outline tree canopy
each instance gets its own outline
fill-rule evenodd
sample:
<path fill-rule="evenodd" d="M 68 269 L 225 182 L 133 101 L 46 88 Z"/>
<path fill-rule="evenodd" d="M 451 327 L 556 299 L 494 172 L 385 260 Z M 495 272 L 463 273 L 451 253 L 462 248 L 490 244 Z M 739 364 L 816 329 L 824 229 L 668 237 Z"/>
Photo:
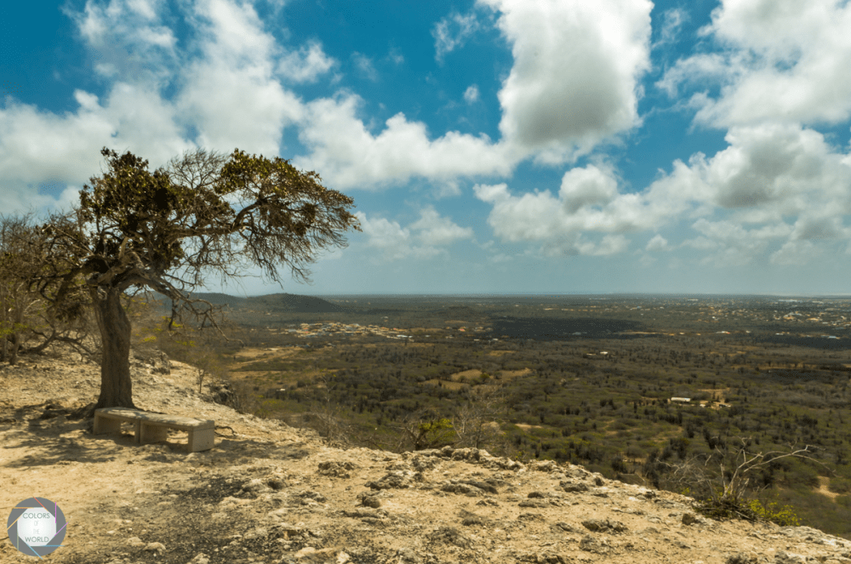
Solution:
<path fill-rule="evenodd" d="M 120 301 L 125 292 L 148 287 L 172 300 L 172 319 L 186 308 L 198 315 L 209 315 L 209 308 L 199 307 L 191 292 L 203 284 L 207 275 L 215 274 L 224 279 L 245 275 L 246 270 L 257 267 L 267 279 L 282 283 L 281 266 L 289 269 L 295 280 L 308 280 L 310 264 L 321 248 L 346 245 L 344 235 L 348 229 L 361 230 L 351 210 L 353 199 L 323 186 L 317 173 L 299 171 L 285 159 L 250 155 L 237 149 L 229 156 L 198 150 L 176 157 L 164 167 L 150 172 L 149 162 L 128 152 L 122 154 L 103 148 L 107 170 L 91 180 L 80 193 L 80 204 L 71 213 L 54 217 L 43 227 L 48 241 L 46 252 L 51 267 L 42 275 L 42 290 L 59 281 L 58 290 L 48 297 L 58 309 L 82 286 L 89 293 L 103 342 L 101 394 L 96 407 L 133 406 L 129 368 L 130 324 Z"/>

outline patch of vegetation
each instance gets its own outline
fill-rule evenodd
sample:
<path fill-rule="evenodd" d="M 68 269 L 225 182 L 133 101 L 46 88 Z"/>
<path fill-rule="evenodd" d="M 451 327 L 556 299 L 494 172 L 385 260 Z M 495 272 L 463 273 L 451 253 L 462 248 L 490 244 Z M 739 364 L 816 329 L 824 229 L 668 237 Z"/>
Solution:
<path fill-rule="evenodd" d="M 789 505 L 779 506 L 777 502 L 772 502 L 765 505 L 758 499 L 746 499 L 742 497 L 726 497 L 717 491 L 716 494 L 695 502 L 694 507 L 701 514 L 716 520 L 742 519 L 753 522 L 757 521 L 770 522 L 783 526 L 798 526 L 800 521 L 793 507 Z"/>
<path fill-rule="evenodd" d="M 709 479 L 722 480 L 721 453 L 727 453 L 726 468 L 734 468 L 729 457 L 746 441 L 748 452 L 783 452 L 809 444 L 812 459 L 777 459 L 750 473 L 745 497 L 730 509 L 783 520 L 784 506 L 792 506 L 802 522 L 851 538 L 851 485 L 851 391 L 847 350 L 851 349 L 851 299 L 831 299 L 788 302 L 770 298 L 622 297 L 389 298 L 354 296 L 328 299 L 346 309 L 337 313 L 308 314 L 232 307 L 231 317 L 239 323 L 215 351 L 222 368 L 253 394 L 257 413 L 315 427 L 322 435 L 348 435 L 350 443 L 390 449 L 415 448 L 405 428 L 445 419 L 457 433 L 450 441 L 521 459 L 549 459 L 583 465 L 610 478 L 679 491 L 688 485 L 706 499 L 712 492 L 703 484 L 678 478 L 676 469 L 689 461 L 705 467 Z M 384 332 L 334 333 L 334 326 L 383 327 Z M 507 328 L 527 331 L 516 338 L 499 333 Z M 835 498 L 820 489 L 826 475 Z M 539 325 L 547 340 L 529 339 Z M 288 331 L 308 322 L 310 330 Z M 412 413 L 428 414 L 411 422 Z M 397 340 L 397 334 L 416 336 Z"/>

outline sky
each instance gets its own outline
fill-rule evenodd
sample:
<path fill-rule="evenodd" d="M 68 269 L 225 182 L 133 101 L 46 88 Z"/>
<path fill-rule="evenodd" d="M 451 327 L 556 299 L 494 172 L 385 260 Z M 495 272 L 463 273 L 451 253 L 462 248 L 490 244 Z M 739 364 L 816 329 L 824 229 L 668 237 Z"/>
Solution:
<path fill-rule="evenodd" d="M 349 233 L 347 248 L 319 254 L 308 286 L 285 280 L 283 287 L 249 275 L 224 286 L 212 278 L 207 289 L 232 293 L 365 294 L 706 293 L 825 295 L 851 293 L 851 33 L 851 3 L 846 0 L 444 0 L 87 0 L 34 0 L 6 6 L 0 25 L 0 208 L 4 214 L 69 209 L 83 184 L 103 170 L 101 147 L 136 153 L 156 167 L 187 150 L 243 151 L 288 159 L 300 169 L 318 171 L 325 185 L 353 197 L 362 231 Z"/>

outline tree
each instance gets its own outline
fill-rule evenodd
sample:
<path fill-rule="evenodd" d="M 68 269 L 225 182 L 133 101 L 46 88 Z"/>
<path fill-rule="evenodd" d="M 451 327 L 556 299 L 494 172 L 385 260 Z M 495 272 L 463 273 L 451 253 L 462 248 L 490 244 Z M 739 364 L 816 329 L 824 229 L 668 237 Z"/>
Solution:
<path fill-rule="evenodd" d="M 80 294 L 68 294 L 63 310 L 50 311 L 43 300 L 31 286 L 31 281 L 41 274 L 44 267 L 43 248 L 46 240 L 42 232 L 35 224 L 31 216 L 10 216 L 0 218 L 0 360 L 15 364 L 20 352 L 35 352 L 43 350 L 54 341 L 66 342 L 85 354 L 92 354 L 85 318 L 78 309 L 72 316 L 66 315 L 80 305 Z M 44 289 L 50 292 L 54 287 Z"/>
<path fill-rule="evenodd" d="M 420 410 L 403 419 L 402 429 L 404 433 L 403 439 L 409 442 L 414 450 L 421 450 L 437 448 L 453 444 L 456 436 L 452 423 L 448 418 L 430 418 L 432 414 L 427 410 Z"/>
<path fill-rule="evenodd" d="M 495 441 L 503 436 L 498 421 L 505 413 L 505 392 L 502 386 L 492 385 L 479 385 L 469 390 L 465 402 L 457 411 L 453 419 L 453 425 L 458 437 L 458 443 L 462 446 L 477 448 L 482 448 L 490 443 Z"/>
<path fill-rule="evenodd" d="M 28 290 L 27 274 L 33 261 L 28 248 L 32 233 L 28 218 L 12 217 L 2 219 L 0 229 L 0 359 L 15 365 L 25 334 L 32 328 L 31 321 L 40 300 Z"/>
<path fill-rule="evenodd" d="M 80 194 L 80 204 L 69 214 L 53 217 L 43 226 L 49 241 L 46 251 L 51 268 L 38 285 L 43 289 L 58 279 L 61 283 L 56 294 L 47 297 L 59 308 L 77 287 L 87 290 L 103 342 L 100 395 L 95 408 L 114 406 L 134 407 L 129 366 L 131 325 L 122 303 L 126 296 L 150 289 L 171 299 L 171 323 L 188 313 L 203 326 L 217 325 L 211 304 L 192 298 L 192 291 L 202 286 L 207 274 L 218 274 L 223 279 L 240 276 L 249 268 L 257 267 L 268 280 L 282 283 L 279 267 L 288 266 L 295 280 L 308 281 L 307 264 L 313 261 L 320 248 L 345 245 L 344 232 L 349 229 L 361 230 L 356 217 L 348 211 L 354 200 L 322 185 L 317 172 L 301 172 L 284 159 L 251 155 L 236 149 L 229 157 L 197 149 L 172 160 L 166 167 L 150 172 L 147 161 L 128 152 L 122 154 L 103 148 L 107 169 L 101 176 L 91 178 Z"/>
<path fill-rule="evenodd" d="M 664 478 L 666 489 L 683 491 L 685 485 L 689 493 L 695 496 L 695 509 L 705 515 L 717 519 L 739 518 L 749 520 L 766 520 L 785 526 L 798 524 L 793 510 L 788 506 L 779 508 L 774 504 L 764 505 L 752 495 L 767 487 L 772 480 L 759 475 L 784 459 L 794 459 L 810 461 L 829 470 L 825 464 L 814 458 L 815 448 L 810 445 L 799 448 L 791 447 L 786 451 L 753 452 L 749 450 L 752 440 L 748 438 L 739 437 L 741 445 L 716 447 L 714 452 L 704 457 L 694 456 L 674 464 L 656 463 L 656 470 L 666 466 L 670 472 Z M 717 462 L 719 471 L 715 473 L 710 472 L 710 462 Z"/>

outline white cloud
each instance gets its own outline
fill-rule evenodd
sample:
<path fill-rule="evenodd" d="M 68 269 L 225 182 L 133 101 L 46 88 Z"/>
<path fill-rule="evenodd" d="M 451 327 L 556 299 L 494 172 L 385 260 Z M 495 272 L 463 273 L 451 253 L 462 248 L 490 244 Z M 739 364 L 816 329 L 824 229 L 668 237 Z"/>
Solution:
<path fill-rule="evenodd" d="M 341 92 L 336 98 L 309 101 L 299 140 L 312 152 L 296 160 L 299 166 L 322 171 L 323 176 L 339 188 L 357 187 L 371 190 L 418 176 L 441 181 L 459 176 L 508 174 L 518 161 L 533 153 L 542 161 L 558 162 L 592 148 L 595 144 L 637 125 L 637 79 L 649 67 L 650 1 L 603 0 L 593 4 L 577 0 L 529 2 L 517 0 L 479 0 L 500 11 L 499 26 L 513 46 L 514 65 L 499 94 L 504 113 L 499 127 L 504 138 L 497 144 L 486 138 L 450 132 L 430 141 L 424 123 L 409 122 L 402 113 L 388 119 L 382 132 L 373 135 L 356 115 L 360 100 L 357 96 Z M 454 47 L 476 27 L 474 15 L 453 14 L 435 28 L 441 54 Z M 464 96 L 468 104 L 478 98 L 478 87 L 469 87 Z M 452 21 L 460 27 L 460 35 L 447 32 Z"/>
<path fill-rule="evenodd" d="M 497 236 L 506 241 L 540 242 L 542 253 L 553 255 L 609 255 L 625 251 L 629 241 L 620 234 L 645 227 L 648 218 L 641 217 L 644 206 L 631 194 L 617 195 L 617 180 L 609 172 L 590 164 L 586 167 L 572 169 L 564 175 L 560 192 L 556 197 L 549 191 L 528 193 L 518 197 L 510 194 L 506 184 L 473 186 L 476 197 L 494 206 L 487 221 Z M 585 235 L 590 232 L 608 233 L 597 240 L 589 240 Z"/>
<path fill-rule="evenodd" d="M 480 25 L 474 12 L 463 15 L 457 12 L 452 12 L 449 16 L 445 17 L 438 22 L 432 30 L 432 35 L 435 40 L 435 57 L 438 62 L 443 62 L 445 55 L 458 48 L 462 47 L 468 38 L 479 29 Z"/>
<path fill-rule="evenodd" d="M 106 77 L 167 80 L 176 62 L 175 46 L 177 41 L 171 29 L 162 24 L 161 12 L 166 8 L 164 0 L 110 0 L 108 5 L 88 0 L 82 13 L 67 12 L 75 22 L 79 34 L 93 52 L 97 72 Z"/>
<path fill-rule="evenodd" d="M 238 5 L 227 0 L 206 0 L 196 4 L 196 15 L 201 24 L 203 58 L 195 61 L 184 73 L 185 85 L 178 98 L 178 104 L 185 118 L 190 120 L 199 130 L 198 145 L 228 152 L 237 147 L 248 151 L 278 155 L 283 128 L 301 119 L 303 110 L 301 102 L 293 93 L 284 89 L 275 77 L 275 58 L 278 53 L 278 48 L 273 37 L 264 31 L 262 23 L 250 4 Z"/>
<path fill-rule="evenodd" d="M 703 218 L 694 223 L 693 228 L 704 236 L 702 240 L 713 243 L 709 247 L 713 252 L 704 258 L 704 262 L 727 266 L 732 265 L 748 265 L 763 255 L 772 243 L 788 236 L 790 229 L 787 224 L 768 225 L 752 229 L 748 229 L 735 221 L 729 220 L 710 221 Z"/>
<path fill-rule="evenodd" d="M 639 122 L 637 107 L 639 88 L 638 80 L 649 68 L 650 14 L 653 4 L 648 0 L 543 0 L 532 2 L 525 0 L 478 0 L 501 12 L 497 25 L 512 46 L 514 64 L 498 95 L 504 113 L 500 125 L 503 138 L 522 156 L 535 152 L 539 160 L 553 163 L 562 162 L 589 150 L 602 141 L 636 126 Z"/>
<path fill-rule="evenodd" d="M 29 184 L 35 184 L 50 180 L 73 182 L 83 181 L 95 172 L 100 161 L 99 149 L 115 132 L 115 128 L 102 113 L 91 95 L 77 94 L 82 107 L 76 114 L 57 115 L 37 110 L 34 106 L 13 103 L 0 112 L 0 176 L 7 182 L 14 180 Z"/>
<path fill-rule="evenodd" d="M 656 234 L 647 244 L 645 249 L 650 252 L 669 250 L 668 240 L 659 234 Z"/>
<path fill-rule="evenodd" d="M 474 186 L 476 197 L 493 205 L 488 220 L 496 236 L 505 241 L 538 242 L 545 253 L 580 254 L 618 253 L 627 247 L 624 236 L 630 233 L 652 232 L 666 226 L 690 227 L 697 236 L 684 240 L 680 245 L 707 252 L 707 259 L 722 264 L 743 264 L 775 252 L 781 245 L 786 249 L 771 260 L 781 263 L 791 256 L 791 250 L 813 248 L 794 241 L 808 241 L 820 249 L 851 239 L 851 229 L 843 225 L 844 216 L 851 212 L 851 156 L 834 150 L 818 132 L 786 124 L 732 128 L 726 137 L 729 146 L 710 158 L 698 153 L 687 163 L 676 161 L 672 170 L 638 193 L 619 192 L 614 172 L 593 164 L 565 172 L 558 195 L 549 191 L 512 195 L 506 184 Z M 663 250 L 671 245 L 668 240 L 657 234 L 646 246 L 647 251 Z M 620 238 L 596 243 L 587 236 L 602 232 Z M 807 253 L 800 252 L 795 260 L 807 259 Z"/>
<path fill-rule="evenodd" d="M 427 207 L 422 210 L 420 219 L 410 225 L 410 228 L 419 232 L 418 236 L 425 246 L 446 246 L 458 240 L 473 238 L 473 229 L 466 227 L 460 227 L 448 218 L 440 216 L 436 210 L 432 207 Z"/>
<path fill-rule="evenodd" d="M 466 89 L 463 96 L 464 99 L 468 104 L 472 104 L 480 100 L 480 93 L 477 85 L 473 84 Z"/>
<path fill-rule="evenodd" d="M 513 164 L 505 157 L 501 146 L 492 144 L 486 136 L 476 137 L 456 132 L 449 132 L 431 141 L 424 123 L 409 122 L 403 114 L 398 114 L 386 121 L 384 129 L 376 135 L 371 134 L 356 114 L 361 101 L 356 95 L 344 95 L 334 99 L 317 99 L 306 104 L 307 113 L 299 134 L 301 142 L 312 151 L 309 155 L 294 159 L 295 164 L 301 168 L 321 171 L 323 178 L 336 188 L 359 188 L 369 190 L 379 189 L 391 182 L 404 182 L 415 176 L 441 180 L 450 180 L 457 176 L 484 174 L 507 174 Z"/>
<path fill-rule="evenodd" d="M 368 237 L 367 246 L 379 249 L 384 260 L 390 261 L 402 259 L 407 257 L 426 258 L 445 253 L 448 246 L 459 240 L 472 239 L 473 235 L 472 229 L 458 226 L 448 218 L 442 216 L 432 207 L 427 207 L 421 210 L 419 219 L 406 227 L 402 227 L 398 222 L 382 218 L 370 218 L 360 211 L 355 214 L 359 219 L 364 234 Z M 414 244 L 417 240 L 421 244 Z"/>
<path fill-rule="evenodd" d="M 368 237 L 367 246 L 379 249 L 386 260 L 395 260 L 403 258 L 411 254 L 410 237 L 410 230 L 401 227 L 400 223 L 382 218 L 371 219 L 362 212 L 355 212 L 360 223 L 364 235 Z"/>
<path fill-rule="evenodd" d="M 570 245 L 579 245 L 574 236 L 587 232 L 598 232 L 618 234 L 652 229 L 676 209 L 685 206 L 671 199 L 671 186 L 662 183 L 643 194 L 618 193 L 616 179 L 611 171 L 592 165 L 581 168 L 574 168 L 565 173 L 559 193 L 555 196 L 548 190 L 516 196 L 511 195 L 506 184 L 474 186 L 474 193 L 480 200 L 494 204 L 488 221 L 498 236 L 511 241 L 557 241 L 567 238 Z"/>
<path fill-rule="evenodd" d="M 222 0 L 202 0 L 193 5 L 178 3 L 177 8 L 195 11 L 182 15 L 192 28 L 178 62 L 173 32 L 163 24 L 165 4 L 162 0 L 112 0 L 105 2 L 88 1 L 82 13 L 70 13 L 107 84 L 102 98 L 78 89 L 74 94 L 78 108 L 62 114 L 46 112 L 8 98 L 0 110 L 0 169 L 3 196 L 42 207 L 56 202 L 53 198 L 37 195 L 39 183 L 54 181 L 80 185 L 101 169 L 100 148 L 105 147 L 131 151 L 150 160 L 152 166 L 161 166 L 170 158 L 198 144 L 229 153 L 235 146 L 250 151 L 277 155 L 283 128 L 302 118 L 302 102 L 279 84 L 275 73 L 283 51 L 267 32 L 251 5 Z M 309 45 L 298 52 L 304 65 L 295 67 L 295 78 L 306 80 L 322 70 L 329 62 L 318 45 Z M 163 94 L 166 86 L 176 92 L 169 100 Z"/>
<path fill-rule="evenodd" d="M 59 182 L 79 185 L 98 173 L 102 165 L 100 150 L 105 146 L 121 151 L 129 149 L 149 160 L 153 168 L 162 165 L 175 155 L 191 148 L 192 144 L 182 137 L 175 109 L 160 98 L 156 91 L 151 91 L 142 86 L 118 82 L 114 85 L 103 103 L 93 94 L 78 90 L 73 94 L 79 106 L 76 111 L 59 115 L 37 110 L 34 106 L 11 102 L 0 110 L 0 176 L 3 180 L 1 192 L 6 200 L 20 198 L 20 204 L 13 206 L 4 205 L 3 210 L 17 210 L 54 205 L 65 206 L 67 202 L 38 194 L 38 185 L 47 182 Z"/>
<path fill-rule="evenodd" d="M 371 58 L 359 52 L 354 52 L 352 56 L 355 66 L 361 76 L 372 81 L 378 81 L 378 73 Z"/>
<path fill-rule="evenodd" d="M 653 47 L 659 47 L 663 45 L 676 43 L 682 26 L 689 18 L 688 13 L 682 9 L 674 8 L 665 11 L 662 15 L 662 22 L 660 27 L 659 38 Z"/>
<path fill-rule="evenodd" d="M 619 235 L 609 234 L 604 236 L 596 243 L 583 240 L 581 238 L 577 240 L 575 247 L 579 255 L 596 256 L 608 256 L 622 253 L 628 248 L 629 242 L 626 237 Z"/>
<path fill-rule="evenodd" d="M 723 86 L 718 98 L 699 97 L 702 106 L 696 117 L 698 121 L 720 127 L 760 123 L 766 120 L 790 123 L 839 123 L 851 117 L 851 75 L 847 71 L 851 62 L 851 4 L 834 0 L 762 0 L 746 2 L 739 0 L 724 0 L 721 7 L 713 12 L 712 23 L 703 31 L 725 49 L 723 64 L 719 64 L 719 56 L 696 55 L 681 61 L 661 81 L 672 93 L 676 84 L 715 82 Z"/>
<path fill-rule="evenodd" d="M 559 195 L 566 212 L 572 214 L 584 207 L 596 205 L 605 205 L 612 201 L 618 194 L 617 181 L 610 175 L 594 166 L 590 166 L 586 168 L 574 168 L 567 172 L 563 177 Z"/>
<path fill-rule="evenodd" d="M 782 247 L 771 255 L 770 260 L 773 264 L 790 265 L 800 265 L 808 263 L 824 254 L 824 250 L 810 241 L 791 240 L 784 243 Z"/>
<path fill-rule="evenodd" d="M 848 211 L 851 185 L 851 161 L 848 156 L 833 151 L 819 132 L 791 125 L 763 125 L 759 126 L 732 128 L 726 138 L 730 146 L 709 160 L 694 164 L 710 187 L 708 195 L 712 204 L 725 208 L 740 209 L 755 208 L 762 214 L 768 213 L 775 219 L 791 215 L 796 216 L 818 206 L 838 207 Z"/>
<path fill-rule="evenodd" d="M 432 183 L 436 189 L 434 196 L 439 199 L 460 196 L 462 192 L 459 181 L 451 178 L 438 183 Z"/>
<path fill-rule="evenodd" d="M 402 65 L 405 61 L 404 57 L 395 47 L 390 50 L 387 57 L 390 61 L 397 65 Z"/>
<path fill-rule="evenodd" d="M 725 57 L 717 53 L 696 54 L 688 58 L 678 60 L 676 64 L 667 71 L 661 79 L 657 81 L 656 86 L 666 91 L 669 96 L 673 97 L 677 96 L 681 86 L 688 85 L 699 87 L 703 87 L 707 82 L 712 81 L 730 80 L 731 74 L 737 69 L 731 69 Z M 705 96 L 698 98 L 703 100 L 700 106 L 706 105 Z"/>
<path fill-rule="evenodd" d="M 285 55 L 278 60 L 277 72 L 287 80 L 297 83 L 308 83 L 315 82 L 319 76 L 328 72 L 337 64 L 336 60 L 326 55 L 320 43 L 312 42 L 297 51 L 293 51 Z"/>

